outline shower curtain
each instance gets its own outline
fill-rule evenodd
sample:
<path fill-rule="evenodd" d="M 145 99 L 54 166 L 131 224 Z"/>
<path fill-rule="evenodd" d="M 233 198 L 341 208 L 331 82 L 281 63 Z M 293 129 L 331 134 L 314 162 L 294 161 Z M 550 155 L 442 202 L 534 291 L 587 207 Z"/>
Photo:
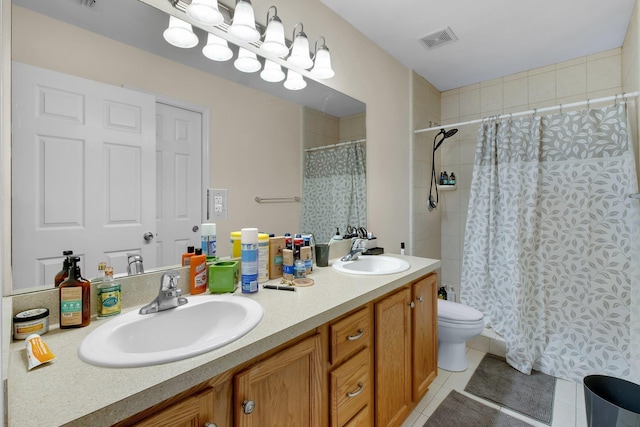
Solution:
<path fill-rule="evenodd" d="M 621 103 L 607 107 L 541 117 L 533 116 L 517 119 L 485 119 L 479 130 L 466 227 L 461 282 L 461 301 L 484 312 L 488 325 L 505 338 L 508 364 L 528 374 L 533 368 L 554 376 L 580 382 L 585 375 L 596 373 L 637 380 L 638 340 L 638 310 L 640 306 L 638 287 L 638 250 L 640 201 L 627 197 L 637 191 L 635 160 L 627 123 L 626 104 Z"/>
<path fill-rule="evenodd" d="M 366 227 L 366 166 L 365 141 L 359 141 L 329 148 L 306 152 L 302 203 L 302 231 L 313 233 L 317 243 L 327 243 L 335 233 L 338 227 L 343 234 L 347 226 L 360 227 Z"/>

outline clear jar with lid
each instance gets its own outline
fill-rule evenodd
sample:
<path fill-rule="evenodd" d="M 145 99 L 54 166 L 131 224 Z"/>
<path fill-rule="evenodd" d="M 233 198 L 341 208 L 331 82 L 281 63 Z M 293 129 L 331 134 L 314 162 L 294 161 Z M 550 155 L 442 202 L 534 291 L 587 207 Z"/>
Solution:
<path fill-rule="evenodd" d="M 296 259 L 294 263 L 294 279 L 303 278 L 307 277 L 306 276 L 306 268 L 305 261 L 300 259 Z"/>

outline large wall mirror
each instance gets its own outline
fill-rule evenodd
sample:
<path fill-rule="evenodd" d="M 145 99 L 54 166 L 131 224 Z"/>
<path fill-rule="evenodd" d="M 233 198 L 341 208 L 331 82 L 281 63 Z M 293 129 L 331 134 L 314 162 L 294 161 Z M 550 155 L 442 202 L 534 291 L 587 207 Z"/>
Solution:
<path fill-rule="evenodd" d="M 13 132 L 12 151 L 17 152 L 19 143 L 35 147 L 37 155 L 29 169 L 12 158 L 12 218 L 27 219 L 36 230 L 65 223 L 65 205 L 76 201 L 74 194 L 86 194 L 94 174 L 110 174 L 106 182 L 100 181 L 97 192 L 102 199 L 116 193 L 133 202 L 100 214 L 121 222 L 125 226 L 123 233 L 143 238 L 145 230 L 125 219 L 142 214 L 133 208 L 150 209 L 158 227 L 152 231 L 158 237 L 147 244 L 155 248 L 168 231 L 158 231 L 167 215 L 160 213 L 165 204 L 158 190 L 166 181 L 177 187 L 198 181 L 200 207 L 189 217 L 180 198 L 168 205 L 176 218 L 184 218 L 193 234 L 168 250 L 154 249 L 155 265 L 145 264 L 147 268 L 173 265 L 179 262 L 179 253 L 189 244 L 198 244 L 201 235 L 193 227 L 201 223 L 207 210 L 206 188 L 227 189 L 228 209 L 226 219 L 216 220 L 219 256 L 230 255 L 229 233 L 244 227 L 257 227 L 266 232 L 280 233 L 301 231 L 301 204 L 295 201 L 282 203 L 256 203 L 256 197 L 267 199 L 293 198 L 302 194 L 305 150 L 365 139 L 365 104 L 310 79 L 306 89 L 288 92 L 280 83 L 264 83 L 257 74 L 240 73 L 231 62 L 213 62 L 202 56 L 201 50 L 206 41 L 206 31 L 195 29 L 200 41 L 196 48 L 179 49 L 169 45 L 161 37 L 168 23 L 167 14 L 139 0 L 99 0 L 91 7 L 74 0 L 12 0 L 12 60 L 14 64 L 12 87 Z M 21 108 L 34 112 L 38 102 L 51 106 L 49 99 L 58 99 L 64 108 L 82 104 L 86 99 L 83 81 L 106 88 L 101 96 L 113 107 L 111 117 L 101 116 L 100 122 L 136 128 L 136 112 L 144 109 L 119 107 L 132 105 L 126 97 L 131 92 L 150 98 L 156 105 L 154 128 L 145 130 L 157 145 L 162 138 L 157 135 L 170 134 L 177 140 L 192 134 L 191 119 L 158 109 L 164 105 L 194 112 L 202 119 L 197 132 L 201 138 L 199 178 L 188 177 L 194 163 L 162 162 L 162 153 L 154 148 L 155 167 L 150 178 L 151 190 L 142 191 L 135 181 L 140 175 L 126 168 L 129 163 L 135 170 L 137 151 L 126 146 L 127 134 L 104 133 L 109 147 L 94 155 L 109 157 L 109 169 L 90 166 L 81 142 L 70 148 L 54 136 L 54 128 L 36 128 L 37 141 L 21 132 L 25 121 L 15 121 Z M 129 252 L 139 249 L 136 245 L 110 250 L 100 246 L 108 237 L 87 239 L 70 232 L 62 234 L 62 242 L 84 258 L 83 271 L 85 276 L 94 277 L 97 265 L 94 260 L 108 255 L 115 265 Z M 54 275 L 60 268 L 63 258 L 61 254 L 43 256 L 26 267 L 37 271 L 34 276 L 25 278 L 13 269 L 13 286 L 5 286 L 5 295 L 52 288 Z M 28 174 L 36 174 L 34 181 L 59 191 L 28 190 L 37 193 L 30 211 L 22 210 L 19 185 Z M 35 236 L 14 227 L 12 233 L 12 265 L 30 248 L 37 248 L 41 242 L 29 240 Z M 70 78 L 72 88 L 62 96 L 48 84 L 28 79 L 42 71 L 53 74 L 54 80 Z M 86 208 L 72 229 L 92 220 L 94 209 Z M 53 207 L 49 223 L 38 216 L 47 202 Z M 30 93 L 16 87 L 16 81 L 24 85 L 25 79 L 38 89 Z M 46 148 L 55 155 L 44 160 L 37 146 Z M 153 195 L 148 203 L 137 203 L 147 195 Z M 164 128 L 169 119 L 177 126 Z M 115 98 L 121 89 L 126 98 Z M 53 193 L 62 200 L 51 200 Z"/>

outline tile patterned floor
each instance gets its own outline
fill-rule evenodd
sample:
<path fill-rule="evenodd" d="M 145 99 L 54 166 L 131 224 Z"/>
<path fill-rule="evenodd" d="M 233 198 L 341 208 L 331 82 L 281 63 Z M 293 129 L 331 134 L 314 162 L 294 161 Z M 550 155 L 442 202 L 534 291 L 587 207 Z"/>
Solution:
<path fill-rule="evenodd" d="M 452 390 L 456 391 L 474 399 L 481 401 L 485 404 L 526 422 L 536 427 L 548 427 L 547 425 L 495 404 L 481 399 L 464 391 L 465 386 L 482 359 L 485 353 L 475 349 L 467 349 L 468 367 L 466 371 L 454 373 L 439 369 L 438 376 L 431 385 L 428 392 L 402 425 L 402 427 L 421 427 L 425 424 L 429 417 Z M 582 385 L 557 378 L 555 393 L 552 427 L 586 427 L 587 423 L 584 404 L 584 398 Z"/>

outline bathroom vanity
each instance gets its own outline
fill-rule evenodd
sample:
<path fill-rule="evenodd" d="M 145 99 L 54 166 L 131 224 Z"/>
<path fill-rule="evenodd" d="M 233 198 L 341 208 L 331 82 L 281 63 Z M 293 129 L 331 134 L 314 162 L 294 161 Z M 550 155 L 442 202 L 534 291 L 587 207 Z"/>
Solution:
<path fill-rule="evenodd" d="M 433 272 L 440 267 L 440 261 L 406 256 L 412 267 L 403 273 L 375 276 L 362 276 L 340 273 L 331 268 L 315 268 L 312 276 L 316 284 L 290 292 L 262 289 L 257 293 L 243 296 L 254 299 L 264 307 L 264 316 L 260 324 L 245 336 L 219 349 L 181 361 L 139 368 L 102 368 L 82 362 L 76 353 L 82 339 L 103 322 L 95 319 L 89 327 L 75 330 L 53 330 L 43 337 L 57 358 L 52 363 L 27 372 L 23 341 L 11 343 L 9 354 L 8 385 L 8 425 L 132 425 L 153 426 L 188 423 L 195 425 L 238 426 L 281 425 L 344 426 L 366 425 L 399 426 L 427 390 L 437 373 L 437 325 L 436 300 L 437 276 Z"/>

